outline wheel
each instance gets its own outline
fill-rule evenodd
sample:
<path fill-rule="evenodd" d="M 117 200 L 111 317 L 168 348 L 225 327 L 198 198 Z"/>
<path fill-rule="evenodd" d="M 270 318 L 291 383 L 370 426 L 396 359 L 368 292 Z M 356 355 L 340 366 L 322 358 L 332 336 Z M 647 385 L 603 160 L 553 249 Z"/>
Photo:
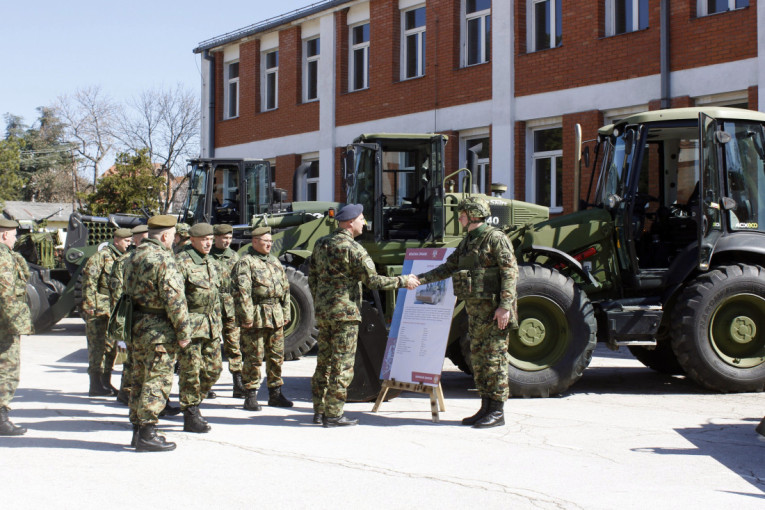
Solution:
<path fill-rule="evenodd" d="M 593 308 L 589 298 L 572 280 L 557 271 L 543 266 L 522 264 L 519 268 L 519 277 L 517 287 L 519 323 L 519 329 L 511 335 L 509 349 L 510 358 L 509 375 L 510 394 L 514 396 L 533 397 L 546 397 L 563 392 L 579 379 L 591 360 L 596 343 L 597 326 Z"/>
<path fill-rule="evenodd" d="M 290 311 L 291 321 L 284 326 L 284 360 L 291 360 L 297 359 L 308 352 L 316 343 L 318 332 L 315 319 L 313 299 L 309 289 L 307 276 L 300 270 L 287 266 L 285 270 L 290 286 Z"/>
<path fill-rule="evenodd" d="M 657 338 L 657 345 L 653 348 L 638 346 L 629 346 L 628 348 L 635 358 L 647 367 L 652 369 L 660 373 L 672 375 L 681 375 L 685 373 L 676 356 L 672 348 L 671 339 L 667 336 Z"/>
<path fill-rule="evenodd" d="M 723 392 L 737 392 L 762 391 L 765 387 L 765 269 L 759 266 L 738 264 L 718 267 L 698 277 L 687 285 L 678 299 L 673 317 L 672 346 L 680 364 L 690 378 L 705 388 Z"/>

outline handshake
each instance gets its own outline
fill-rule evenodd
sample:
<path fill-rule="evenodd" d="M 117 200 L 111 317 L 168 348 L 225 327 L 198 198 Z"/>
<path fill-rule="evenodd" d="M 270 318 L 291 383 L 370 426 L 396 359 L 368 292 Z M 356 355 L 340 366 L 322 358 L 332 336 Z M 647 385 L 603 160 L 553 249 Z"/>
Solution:
<path fill-rule="evenodd" d="M 406 287 L 408 290 L 412 290 L 419 286 L 421 283 L 417 276 L 413 274 L 409 274 L 408 277 L 407 284 L 406 282 Z"/>

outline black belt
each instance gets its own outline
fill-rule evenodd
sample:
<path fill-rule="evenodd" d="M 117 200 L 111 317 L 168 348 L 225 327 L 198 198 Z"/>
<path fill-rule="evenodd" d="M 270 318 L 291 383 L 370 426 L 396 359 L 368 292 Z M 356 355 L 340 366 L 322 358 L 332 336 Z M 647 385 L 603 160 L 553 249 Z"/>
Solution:
<path fill-rule="evenodd" d="M 155 308 L 139 305 L 134 305 L 133 309 L 136 311 L 147 314 L 162 315 L 166 315 L 166 310 L 161 308 Z"/>
<path fill-rule="evenodd" d="M 258 299 L 254 300 L 254 305 L 268 304 L 272 305 L 281 303 L 281 299 L 279 298 L 261 298 L 263 299 Z"/>

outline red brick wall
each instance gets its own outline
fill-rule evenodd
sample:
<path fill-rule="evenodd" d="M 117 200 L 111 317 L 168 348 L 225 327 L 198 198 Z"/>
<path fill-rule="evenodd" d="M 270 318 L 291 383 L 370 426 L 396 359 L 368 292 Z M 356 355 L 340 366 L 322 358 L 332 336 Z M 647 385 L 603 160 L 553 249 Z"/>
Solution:
<path fill-rule="evenodd" d="M 753 86 L 748 88 L 748 108 L 752 110 L 758 110 L 758 86 Z"/>
<path fill-rule="evenodd" d="M 573 189 L 574 185 L 575 151 L 575 124 L 580 124 L 582 128 L 582 137 L 585 141 L 596 137 L 598 127 L 602 126 L 604 121 L 602 112 L 595 110 L 580 112 L 563 116 L 562 122 L 563 142 L 563 176 L 562 180 L 563 190 L 563 213 L 569 213 L 573 211 L 574 201 Z M 590 181 L 591 170 L 583 165 L 580 176 L 580 193 L 579 198 L 585 199 Z M 585 147 L 589 145 L 591 157 L 595 148 L 596 142 L 591 142 L 583 145 L 583 152 Z M 597 181 L 594 181 L 593 186 Z"/>
<path fill-rule="evenodd" d="M 302 159 L 300 155 L 292 154 L 289 154 L 276 157 L 276 167 L 277 169 L 275 178 L 276 182 L 276 187 L 287 190 L 288 197 L 288 201 L 293 201 L 293 178 L 296 168 L 302 163 Z"/>

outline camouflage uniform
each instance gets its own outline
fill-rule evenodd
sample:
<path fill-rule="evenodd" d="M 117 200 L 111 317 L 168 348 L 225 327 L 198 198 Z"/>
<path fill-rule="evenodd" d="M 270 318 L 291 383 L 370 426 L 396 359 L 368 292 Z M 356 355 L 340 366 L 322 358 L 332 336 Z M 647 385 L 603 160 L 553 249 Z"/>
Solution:
<path fill-rule="evenodd" d="M 172 386 L 172 375 L 179 348 L 178 342 L 192 338 L 183 280 L 178 270 L 171 250 L 165 248 L 159 241 L 150 238 L 143 241 L 127 264 L 125 272 L 125 292 L 131 296 L 134 306 L 132 334 L 133 348 L 133 384 L 130 396 L 130 419 L 133 424 L 142 426 L 157 424 L 159 413 L 164 409 Z"/>
<path fill-rule="evenodd" d="M 7 412 L 10 408 L 10 403 L 18 386 L 20 370 L 20 334 L 32 334 L 31 317 L 26 298 L 26 283 L 29 277 L 29 271 L 26 261 L 17 253 L 11 250 L 7 245 L 0 243 L 0 411 Z"/>
<path fill-rule="evenodd" d="M 221 317 L 220 277 L 218 271 L 218 265 L 213 258 L 199 252 L 190 245 L 176 255 L 177 265 L 184 282 L 186 299 L 188 304 L 191 343 L 180 353 L 179 389 L 182 409 L 199 405 L 219 378 L 222 370 L 221 351 L 222 324 Z"/>
<path fill-rule="evenodd" d="M 242 372 L 242 354 L 240 346 L 240 330 L 237 325 L 234 300 L 231 287 L 232 271 L 240 256 L 230 248 L 222 250 L 212 246 L 210 254 L 218 263 L 221 280 L 221 299 L 223 315 L 223 348 L 229 364 L 229 371 L 233 374 Z"/>
<path fill-rule="evenodd" d="M 126 252 L 116 259 L 112 267 L 112 271 L 109 278 L 110 300 L 110 309 L 114 310 L 115 307 L 124 290 L 125 268 L 131 256 L 133 255 L 135 247 L 131 245 Z M 126 358 L 123 362 L 122 376 L 119 393 L 125 392 L 129 392 L 132 385 L 132 367 L 133 349 L 131 345 L 126 345 Z M 120 395 L 117 399 L 124 398 Z"/>
<path fill-rule="evenodd" d="M 317 365 L 312 380 L 312 392 L 314 412 L 329 417 L 338 417 L 342 415 L 348 386 L 352 380 L 359 325 L 361 318 L 362 283 L 371 289 L 388 290 L 405 286 L 408 276 L 388 277 L 378 275 L 373 262 L 364 248 L 354 240 L 350 232 L 340 227 L 331 234 L 320 239 L 314 247 L 309 275 L 309 285 L 313 295 L 319 332 Z"/>
<path fill-rule="evenodd" d="M 260 368 L 265 357 L 267 385 L 269 389 L 281 387 L 283 383 L 281 373 L 284 357 L 284 341 L 283 326 L 290 321 L 290 301 L 289 284 L 282 263 L 273 255 L 260 253 L 250 246 L 245 254 L 234 267 L 231 278 L 235 283 L 234 298 L 237 316 L 240 324 L 253 323 L 252 328 L 241 328 L 241 343 L 243 354 L 243 364 L 242 373 L 245 390 L 257 390 L 261 383 L 261 373 Z"/>

